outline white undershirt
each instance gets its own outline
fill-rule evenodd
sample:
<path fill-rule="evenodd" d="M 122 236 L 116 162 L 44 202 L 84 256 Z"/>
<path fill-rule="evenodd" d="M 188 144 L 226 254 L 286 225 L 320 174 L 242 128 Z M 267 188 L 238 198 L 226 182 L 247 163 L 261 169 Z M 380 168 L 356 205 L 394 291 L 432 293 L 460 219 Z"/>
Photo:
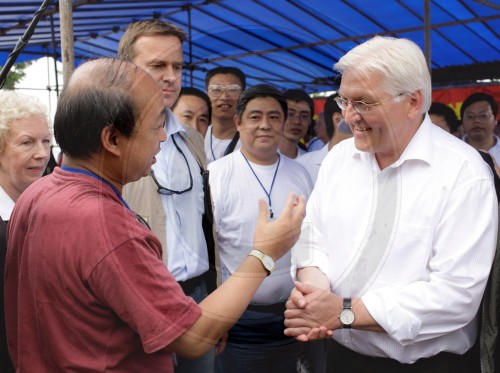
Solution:
<path fill-rule="evenodd" d="M 214 206 L 214 215 L 224 280 L 232 274 L 248 254 L 253 247 L 253 238 L 258 212 L 258 200 L 263 199 L 267 202 L 268 198 L 240 152 L 236 151 L 214 162 L 209 165 L 211 190 Z M 272 208 L 275 219 L 279 216 L 291 191 L 308 197 L 312 188 L 312 183 L 306 170 L 299 164 L 281 154 L 280 164 L 271 194 Z M 290 253 L 277 261 L 275 271 L 262 283 L 254 297 L 252 303 L 257 304 L 271 304 L 284 301 L 288 298 L 293 287 L 293 282 L 290 273 Z M 272 181 L 276 168 L 276 164 L 265 166 L 250 163 L 265 188 L 269 192 Z"/>
<path fill-rule="evenodd" d="M 309 173 L 314 184 L 317 178 L 320 167 L 322 162 L 328 153 L 328 143 L 320 149 L 303 154 L 296 158 L 296 161 L 304 166 Z"/>
<path fill-rule="evenodd" d="M 227 139 L 220 139 L 216 138 L 213 134 L 213 129 L 212 125 L 210 125 L 205 135 L 204 142 L 205 152 L 207 156 L 207 162 L 210 163 L 214 161 L 223 157 L 233 138 Z M 241 142 L 239 138 L 234 149 L 235 150 L 241 148 Z"/>

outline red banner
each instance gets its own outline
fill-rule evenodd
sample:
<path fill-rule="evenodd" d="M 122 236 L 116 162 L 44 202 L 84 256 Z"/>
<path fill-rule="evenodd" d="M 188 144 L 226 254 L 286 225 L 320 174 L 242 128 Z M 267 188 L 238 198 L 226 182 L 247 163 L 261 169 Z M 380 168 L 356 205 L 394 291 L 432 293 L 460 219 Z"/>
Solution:
<path fill-rule="evenodd" d="M 433 101 L 441 102 L 451 107 L 456 113 L 458 118 L 460 119 L 460 109 L 464 100 L 472 93 L 481 92 L 489 94 L 493 96 L 498 103 L 500 103 L 500 84 L 492 84 L 494 85 L 474 86 L 458 88 L 450 88 L 446 89 L 434 90 L 432 96 Z"/>

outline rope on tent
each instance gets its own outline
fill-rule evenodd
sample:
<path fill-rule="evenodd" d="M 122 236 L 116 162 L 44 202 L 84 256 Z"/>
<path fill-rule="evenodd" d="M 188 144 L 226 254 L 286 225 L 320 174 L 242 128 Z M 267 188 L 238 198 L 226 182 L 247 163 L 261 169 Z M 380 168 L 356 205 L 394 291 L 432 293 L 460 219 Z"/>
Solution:
<path fill-rule="evenodd" d="M 34 15 L 33 19 L 30 23 L 24 34 L 20 38 L 17 43 L 13 51 L 9 56 L 7 60 L 5 65 L 0 72 L 0 89 L 4 86 L 7 76 L 19 55 L 23 50 L 25 48 L 34 32 L 39 20 L 54 0 L 44 0 L 41 6 L 38 10 Z"/>

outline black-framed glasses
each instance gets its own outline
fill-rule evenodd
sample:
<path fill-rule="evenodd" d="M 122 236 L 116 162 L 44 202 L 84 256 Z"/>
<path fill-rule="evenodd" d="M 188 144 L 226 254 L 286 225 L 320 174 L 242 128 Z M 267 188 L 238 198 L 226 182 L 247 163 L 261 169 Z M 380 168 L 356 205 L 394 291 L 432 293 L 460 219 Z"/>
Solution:
<path fill-rule="evenodd" d="M 151 230 L 151 228 L 145 219 L 141 216 L 139 214 L 135 213 L 136 218 L 138 222 L 142 224 L 142 225 L 146 227 L 150 230 Z"/>
<path fill-rule="evenodd" d="M 157 187 L 157 191 L 159 194 L 166 195 L 179 194 L 179 195 L 187 192 L 191 190 L 193 186 L 193 179 L 188 160 L 187 159 L 185 155 L 177 144 L 174 135 L 172 135 L 172 138 L 174 145 L 184 159 L 188 169 L 190 182 L 189 187 L 183 190 L 179 191 L 170 189 L 165 187 L 161 185 L 155 176 L 154 172 L 151 168 L 150 174 L 153 180 Z"/>

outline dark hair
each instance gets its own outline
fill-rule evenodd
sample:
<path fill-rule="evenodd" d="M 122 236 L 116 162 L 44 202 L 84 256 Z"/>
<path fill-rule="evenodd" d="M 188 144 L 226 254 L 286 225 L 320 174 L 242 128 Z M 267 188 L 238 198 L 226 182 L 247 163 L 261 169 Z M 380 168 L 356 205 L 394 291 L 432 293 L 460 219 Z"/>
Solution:
<path fill-rule="evenodd" d="M 175 36 L 179 39 L 181 43 L 185 41 L 186 37 L 185 31 L 176 25 L 156 19 L 149 20 L 143 20 L 135 22 L 129 24 L 120 40 L 118 48 L 118 54 L 119 58 L 128 61 L 132 61 L 135 56 L 134 44 L 141 36 L 153 36 L 157 35 L 168 36 Z"/>
<path fill-rule="evenodd" d="M 326 98 L 324 105 L 324 118 L 326 129 L 327 134 L 330 139 L 332 138 L 335 132 L 335 128 L 333 120 L 333 114 L 337 112 L 341 114 L 341 110 L 337 104 L 334 99 L 339 95 L 337 93 L 331 95 Z"/>
<path fill-rule="evenodd" d="M 498 104 L 494 97 L 488 94 L 480 92 L 476 92 L 468 96 L 464 101 L 461 107 L 460 112 L 461 119 L 463 120 L 464 113 L 467 108 L 471 105 L 477 102 L 482 101 L 487 101 L 491 108 L 496 121 L 498 110 Z"/>
<path fill-rule="evenodd" d="M 82 159 L 88 159 L 102 148 L 101 133 L 106 126 L 112 126 L 127 137 L 131 137 L 135 132 L 135 123 L 140 114 L 132 95 L 132 85 L 139 76 L 147 74 L 134 65 L 123 61 L 110 58 L 104 58 L 87 62 L 76 70 L 60 97 L 54 120 L 54 136 L 63 153 L 69 156 Z"/>
<path fill-rule="evenodd" d="M 230 74 L 235 76 L 240 80 L 242 87 L 243 92 L 246 88 L 246 81 L 245 74 L 239 68 L 233 67 L 217 67 L 210 70 L 206 73 L 205 80 L 205 88 L 208 89 L 209 83 L 212 77 L 219 74 Z"/>
<path fill-rule="evenodd" d="M 441 116 L 444 118 L 447 124 L 450 129 L 450 133 L 454 133 L 457 129 L 459 125 L 458 119 L 454 110 L 449 106 L 439 102 L 432 102 L 432 103 L 428 112 L 430 114 Z"/>
<path fill-rule="evenodd" d="M 310 109 L 311 120 L 313 119 L 314 113 L 314 103 L 312 98 L 304 91 L 300 89 L 290 89 L 285 91 L 284 95 L 287 100 L 290 100 L 298 102 L 305 102 L 309 105 Z"/>
<path fill-rule="evenodd" d="M 182 96 L 194 96 L 198 97 L 202 99 L 206 102 L 208 108 L 209 122 L 211 121 L 212 110 L 211 105 L 211 101 L 208 95 L 204 92 L 196 88 L 192 87 L 183 87 L 180 91 L 179 95 L 177 99 L 172 106 L 171 109 L 173 111 Z"/>
<path fill-rule="evenodd" d="M 277 89 L 269 85 L 265 84 L 258 84 L 244 91 L 240 96 L 238 100 L 237 107 L 237 116 L 241 119 L 244 111 L 247 105 L 251 100 L 262 97 L 269 97 L 273 98 L 278 101 L 283 111 L 285 120 L 287 116 L 288 108 L 286 100 L 281 92 Z"/>

